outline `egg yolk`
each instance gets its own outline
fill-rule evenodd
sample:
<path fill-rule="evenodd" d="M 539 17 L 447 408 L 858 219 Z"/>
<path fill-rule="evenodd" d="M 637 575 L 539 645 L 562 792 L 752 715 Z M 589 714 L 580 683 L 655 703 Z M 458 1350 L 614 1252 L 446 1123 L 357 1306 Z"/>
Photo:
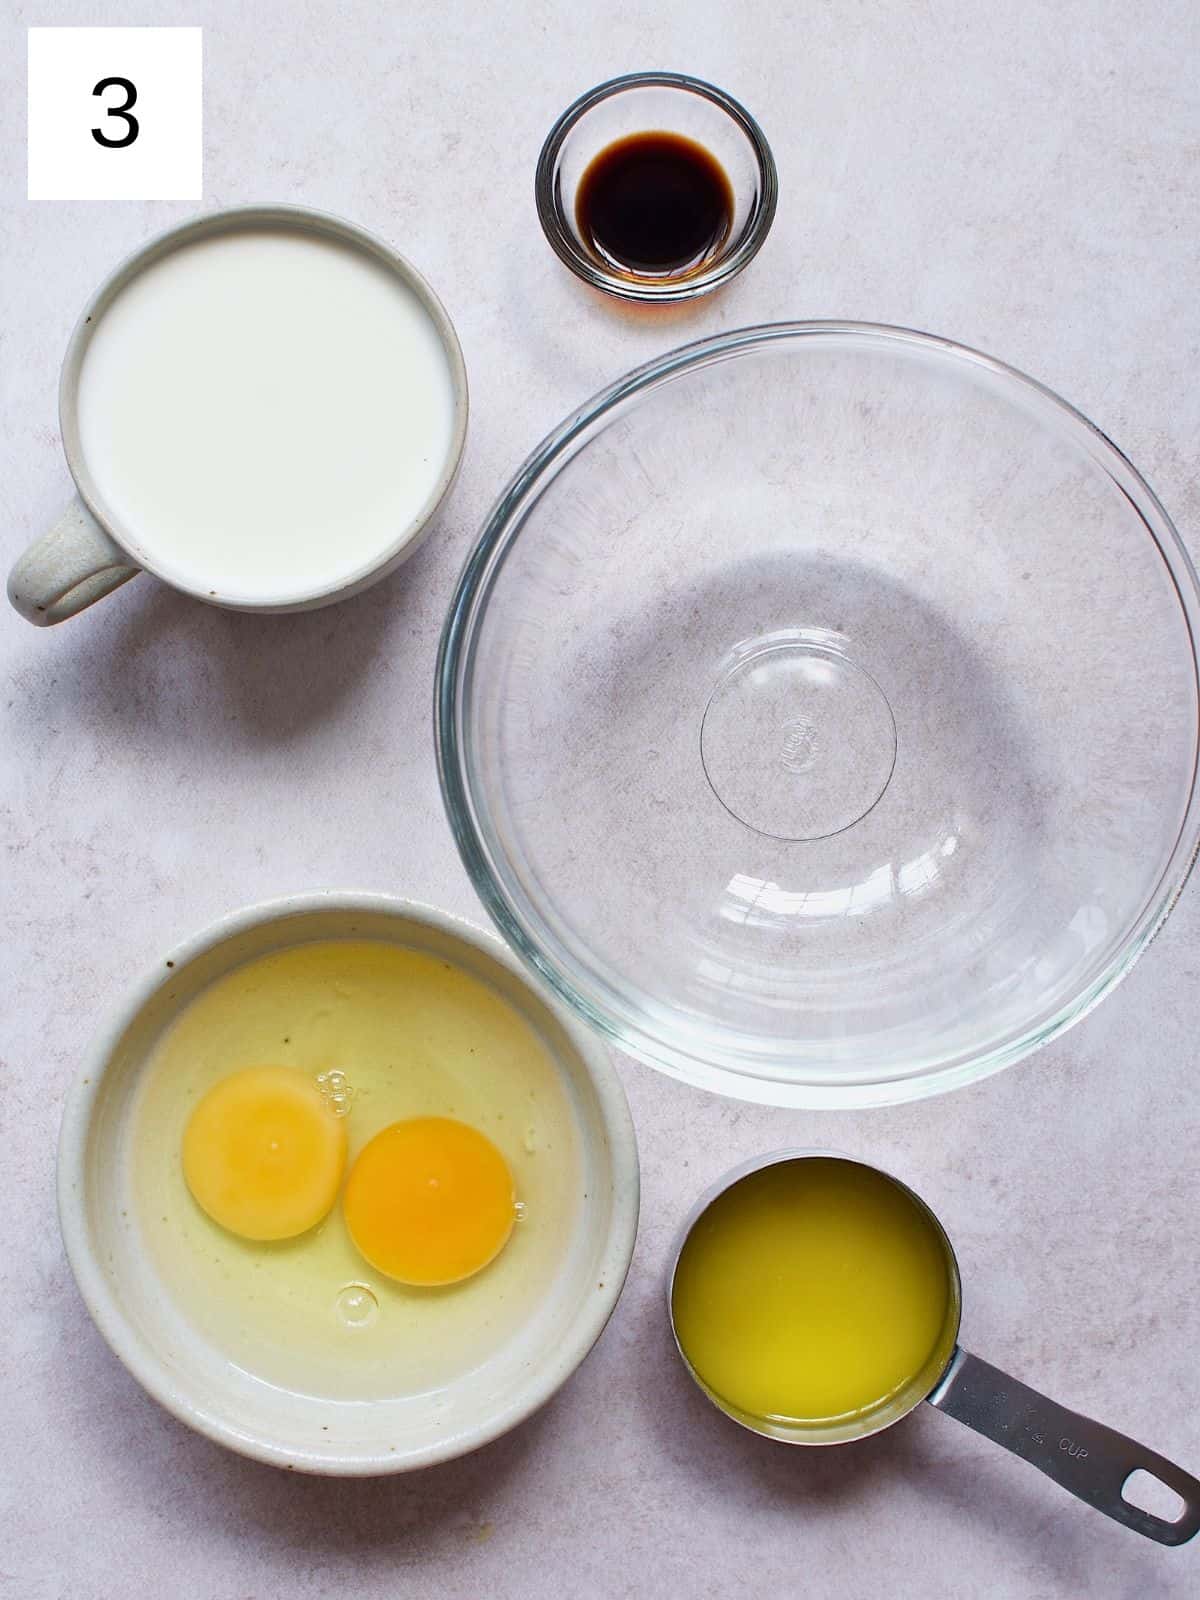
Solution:
<path fill-rule="evenodd" d="M 240 1237 L 260 1241 L 288 1239 L 309 1230 L 331 1210 L 346 1160 L 346 1131 L 311 1078 L 297 1070 L 276 1065 L 238 1071 L 215 1085 L 198 1104 L 186 1127 L 182 1150 L 184 1177 L 195 1200 L 214 1221 Z"/>
<path fill-rule="evenodd" d="M 465 1279 L 489 1264 L 506 1244 L 515 1222 L 515 1192 L 511 1172 L 499 1150 L 484 1134 L 456 1120 L 442 1117 L 420 1117 L 389 1125 L 366 1145 L 350 1170 L 343 1201 L 345 1220 L 354 1244 L 372 1266 L 393 1279 L 414 1286 L 443 1286 Z"/>

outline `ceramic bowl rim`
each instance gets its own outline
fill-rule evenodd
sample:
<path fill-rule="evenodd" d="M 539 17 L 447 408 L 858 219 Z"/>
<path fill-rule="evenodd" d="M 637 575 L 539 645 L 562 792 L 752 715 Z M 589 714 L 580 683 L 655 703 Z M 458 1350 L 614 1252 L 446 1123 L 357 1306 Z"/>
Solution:
<path fill-rule="evenodd" d="M 68 1261 L 88 1312 L 108 1346 L 147 1393 L 182 1423 L 242 1455 L 277 1466 L 327 1476 L 374 1476 L 415 1469 L 459 1457 L 503 1435 L 545 1404 L 583 1361 L 607 1324 L 623 1289 L 635 1243 L 639 1210 L 639 1167 L 635 1132 L 623 1086 L 601 1042 L 580 1025 L 518 964 L 497 937 L 456 916 L 412 899 L 363 891 L 319 890 L 263 900 L 229 913 L 179 942 L 132 984 L 96 1032 L 70 1084 L 65 1101 L 58 1146 L 57 1189 L 60 1228 Z M 449 1440 L 408 1452 L 347 1450 L 344 1456 L 314 1455 L 275 1442 L 263 1432 L 236 1430 L 192 1400 L 187 1386 L 156 1353 L 147 1353 L 98 1263 L 88 1222 L 83 1178 L 92 1119 L 116 1048 L 128 1028 L 175 971 L 248 930 L 299 916 L 330 912 L 386 915 L 423 924 L 496 960 L 549 1008 L 562 1027 L 594 1091 L 607 1143 L 614 1190 L 599 1288 L 585 1299 L 574 1314 L 569 1331 L 526 1376 L 508 1403 L 476 1426 L 457 1431 Z"/>

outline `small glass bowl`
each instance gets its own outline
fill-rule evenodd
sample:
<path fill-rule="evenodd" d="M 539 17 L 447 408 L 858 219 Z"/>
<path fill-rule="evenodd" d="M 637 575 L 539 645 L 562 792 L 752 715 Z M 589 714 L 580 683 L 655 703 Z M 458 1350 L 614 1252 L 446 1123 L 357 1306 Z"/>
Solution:
<path fill-rule="evenodd" d="M 739 273 L 761 248 L 775 216 L 778 188 L 775 162 L 760 127 L 741 105 L 715 86 L 685 75 L 665 72 L 644 72 L 625 75 L 599 85 L 576 100 L 555 123 L 542 149 L 536 170 L 535 195 L 540 223 L 553 250 L 584 282 L 615 297 L 640 302 L 682 302 L 709 293 Z M 578 184 L 594 158 L 615 141 L 636 133 L 670 132 L 690 139 L 707 149 L 726 172 L 735 201 L 731 229 L 704 260 L 671 274 L 652 276 L 618 269 L 601 258 L 583 238 L 575 215 Z"/>

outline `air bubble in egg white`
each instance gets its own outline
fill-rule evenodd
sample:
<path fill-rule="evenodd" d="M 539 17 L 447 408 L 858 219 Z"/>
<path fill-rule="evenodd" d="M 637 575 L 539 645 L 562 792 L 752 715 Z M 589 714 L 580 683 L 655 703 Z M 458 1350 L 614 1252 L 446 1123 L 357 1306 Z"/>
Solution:
<path fill-rule="evenodd" d="M 378 1300 L 369 1286 L 361 1283 L 349 1283 L 340 1290 L 335 1301 L 335 1313 L 339 1321 L 348 1328 L 358 1329 L 370 1326 L 377 1318 L 379 1311 Z"/>
<path fill-rule="evenodd" d="M 355 1092 L 345 1073 L 339 1069 L 331 1069 L 317 1075 L 316 1081 L 319 1089 L 330 1108 L 336 1116 L 343 1117 L 349 1112 Z"/>

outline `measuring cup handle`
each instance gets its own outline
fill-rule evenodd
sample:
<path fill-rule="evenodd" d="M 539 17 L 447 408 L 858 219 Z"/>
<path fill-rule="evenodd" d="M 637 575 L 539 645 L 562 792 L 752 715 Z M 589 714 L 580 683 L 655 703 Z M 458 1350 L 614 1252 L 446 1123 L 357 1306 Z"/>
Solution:
<path fill-rule="evenodd" d="M 928 1398 L 931 1404 L 1028 1461 L 1073 1494 L 1120 1523 L 1166 1545 L 1182 1545 L 1200 1530 L 1200 1481 L 1152 1450 L 1107 1427 L 1069 1410 L 959 1348 L 942 1379 Z M 1138 1508 L 1125 1498 L 1122 1491 L 1131 1474 L 1140 1469 L 1152 1475 L 1182 1498 L 1185 1510 L 1173 1522 Z"/>
<path fill-rule="evenodd" d="M 37 626 L 49 626 L 74 615 L 137 575 L 140 569 L 120 546 L 114 542 L 77 497 L 50 530 L 26 550 L 13 567 L 8 578 L 8 597 L 18 613 Z"/>

